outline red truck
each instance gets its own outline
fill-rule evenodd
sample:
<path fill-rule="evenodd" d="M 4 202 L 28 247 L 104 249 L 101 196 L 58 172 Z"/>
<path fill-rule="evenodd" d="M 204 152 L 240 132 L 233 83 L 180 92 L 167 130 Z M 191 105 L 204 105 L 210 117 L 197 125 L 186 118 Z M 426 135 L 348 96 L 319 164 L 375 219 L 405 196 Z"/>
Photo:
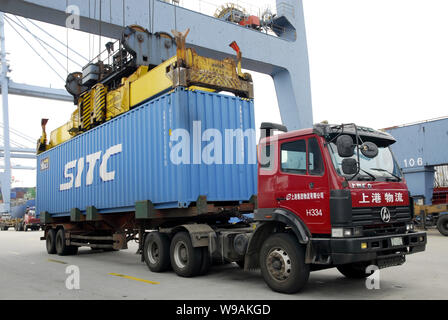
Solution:
<path fill-rule="evenodd" d="M 255 220 L 261 223 L 251 242 L 266 228 L 267 232 L 257 242 L 260 265 L 264 278 L 271 288 L 277 291 L 292 292 L 299 290 L 307 280 L 310 271 L 336 267 L 344 275 L 351 278 L 366 278 L 366 267 L 372 263 L 381 268 L 404 263 L 406 254 L 424 251 L 426 243 L 426 233 L 413 231 L 413 207 L 405 181 L 389 147 L 395 140 L 387 133 L 352 125 L 335 125 L 317 124 L 314 128 L 290 132 L 273 136 L 269 134 L 259 142 L 260 158 L 270 154 L 276 155 L 259 166 L 258 209 L 255 214 Z M 283 126 L 266 124 L 262 127 L 269 131 L 276 129 L 287 131 Z"/>
<path fill-rule="evenodd" d="M 413 207 L 405 181 L 389 147 L 395 140 L 389 134 L 352 124 L 340 125 L 316 124 L 313 128 L 288 132 L 284 126 L 263 122 L 261 139 L 258 146 L 258 200 L 253 202 L 253 219 L 247 219 L 242 213 L 249 211 L 248 204 L 243 203 L 232 208 L 222 208 L 213 215 L 200 215 L 201 209 L 211 208 L 208 203 L 199 203 L 185 215 L 160 220 L 162 210 L 154 210 L 148 202 L 137 204 L 134 213 L 117 215 L 99 218 L 99 222 L 88 222 L 91 212 L 84 217 L 75 209 L 70 220 L 53 218 L 44 212 L 40 213 L 45 225 L 45 237 L 48 253 L 75 254 L 79 245 L 107 249 L 124 249 L 128 240 L 137 239 L 142 257 L 152 272 L 161 272 L 171 268 L 180 276 L 188 277 L 206 274 L 214 260 L 236 262 L 246 270 L 260 268 L 264 279 L 272 290 L 285 293 L 295 293 L 305 286 L 311 271 L 335 267 L 348 278 L 364 278 L 368 276 L 366 269 L 370 264 L 382 268 L 404 264 L 406 255 L 426 250 L 426 232 L 415 232 L 413 224 Z M 225 223 L 229 216 L 240 216 L 241 221 L 235 224 Z M 113 226 L 126 225 L 126 231 Z M 285 131 L 273 136 L 274 130 Z"/>
<path fill-rule="evenodd" d="M 38 231 L 40 228 L 40 218 L 36 217 L 35 207 L 30 207 L 26 209 L 26 212 L 23 218 L 21 229 L 24 231 L 26 231 L 29 229 L 33 231 Z"/>

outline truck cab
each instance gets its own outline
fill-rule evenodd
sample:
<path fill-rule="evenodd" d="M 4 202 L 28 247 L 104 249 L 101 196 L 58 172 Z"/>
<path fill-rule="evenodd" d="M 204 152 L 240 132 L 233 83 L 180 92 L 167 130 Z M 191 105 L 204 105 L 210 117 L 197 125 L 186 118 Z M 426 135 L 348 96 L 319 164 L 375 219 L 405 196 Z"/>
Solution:
<path fill-rule="evenodd" d="M 27 207 L 26 212 L 24 216 L 23 223 L 23 231 L 27 231 L 29 229 L 36 231 L 40 229 L 40 218 L 36 216 L 36 213 L 34 205 L 33 207 Z"/>
<path fill-rule="evenodd" d="M 313 128 L 271 135 L 274 129 L 285 131 L 283 126 L 265 124 L 261 127 L 266 130 L 258 146 L 258 207 L 253 218 L 260 224 L 256 233 L 274 234 L 279 233 L 290 234 L 290 241 L 303 249 L 304 264 L 301 269 L 313 271 L 336 266 L 346 277 L 361 278 L 368 276 L 365 268 L 372 264 L 380 268 L 404 264 L 405 255 L 425 250 L 426 232 L 414 232 L 412 202 L 402 173 L 389 147 L 396 140 L 387 133 L 350 124 L 346 125 L 317 124 Z M 276 291 L 286 292 L 288 272 L 294 273 L 288 259 L 279 258 L 279 252 L 286 254 L 287 250 L 278 248 L 273 244 L 271 250 L 260 251 L 260 266 L 266 281 Z M 252 245 L 260 238 L 255 233 Z M 298 288 L 297 279 L 291 287 Z"/>

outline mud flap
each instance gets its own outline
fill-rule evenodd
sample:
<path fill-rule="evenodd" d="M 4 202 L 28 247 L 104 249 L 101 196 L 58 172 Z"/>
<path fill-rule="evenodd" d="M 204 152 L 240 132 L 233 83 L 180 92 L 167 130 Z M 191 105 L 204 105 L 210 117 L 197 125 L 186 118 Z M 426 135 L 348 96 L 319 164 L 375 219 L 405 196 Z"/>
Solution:
<path fill-rule="evenodd" d="M 113 249 L 117 250 L 126 249 L 128 248 L 127 245 L 126 233 L 114 233 L 113 236 Z"/>

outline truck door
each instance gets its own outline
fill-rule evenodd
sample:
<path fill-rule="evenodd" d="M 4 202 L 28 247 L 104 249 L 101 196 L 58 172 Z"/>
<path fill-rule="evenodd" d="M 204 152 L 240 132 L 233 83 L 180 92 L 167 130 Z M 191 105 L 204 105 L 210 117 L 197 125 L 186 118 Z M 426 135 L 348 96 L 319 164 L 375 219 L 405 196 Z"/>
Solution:
<path fill-rule="evenodd" d="M 287 139 L 280 142 L 280 164 L 279 173 L 277 177 L 277 185 L 276 198 L 278 202 L 278 206 L 293 212 L 301 218 L 306 224 L 312 233 L 331 233 L 329 205 L 329 193 L 328 178 L 323 159 L 321 145 L 316 137 L 311 136 L 306 138 L 296 139 L 298 138 Z"/>

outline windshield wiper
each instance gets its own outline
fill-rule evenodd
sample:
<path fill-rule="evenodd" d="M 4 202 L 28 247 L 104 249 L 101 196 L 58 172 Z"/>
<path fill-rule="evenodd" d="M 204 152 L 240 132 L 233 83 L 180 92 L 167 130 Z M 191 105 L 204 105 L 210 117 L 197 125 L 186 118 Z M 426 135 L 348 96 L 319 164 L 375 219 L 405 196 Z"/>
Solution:
<path fill-rule="evenodd" d="M 359 169 L 368 175 L 374 180 L 372 181 L 376 180 L 376 177 L 372 174 L 365 170 L 361 168 Z"/>
<path fill-rule="evenodd" d="M 356 177 L 358 177 L 358 179 L 362 177 L 363 177 L 368 179 L 368 181 L 372 181 L 376 180 L 376 177 L 370 173 L 361 168 L 360 167 L 360 171 L 366 172 L 365 173 L 369 176 L 361 175 L 359 173 L 355 176 L 354 176 L 349 179 L 346 180 L 351 180 L 355 178 Z M 372 179 L 369 179 L 370 177 Z"/>
<path fill-rule="evenodd" d="M 395 178 L 399 181 L 403 180 L 401 178 L 401 177 L 398 176 L 391 172 L 390 172 L 387 170 L 380 168 L 371 168 L 368 170 L 373 170 L 383 172 L 385 172 L 389 174 Z"/>

